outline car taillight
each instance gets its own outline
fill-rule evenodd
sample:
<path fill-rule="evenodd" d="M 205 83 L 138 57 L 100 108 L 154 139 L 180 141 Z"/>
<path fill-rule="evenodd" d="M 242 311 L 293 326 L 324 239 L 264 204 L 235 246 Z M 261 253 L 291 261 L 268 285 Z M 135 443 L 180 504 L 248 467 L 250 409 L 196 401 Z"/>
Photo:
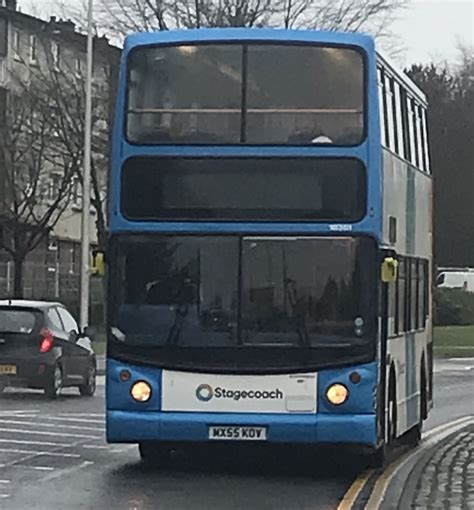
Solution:
<path fill-rule="evenodd" d="M 41 332 L 41 336 L 40 353 L 46 353 L 50 351 L 53 347 L 54 343 L 54 338 L 52 332 L 47 329 L 43 329 Z"/>

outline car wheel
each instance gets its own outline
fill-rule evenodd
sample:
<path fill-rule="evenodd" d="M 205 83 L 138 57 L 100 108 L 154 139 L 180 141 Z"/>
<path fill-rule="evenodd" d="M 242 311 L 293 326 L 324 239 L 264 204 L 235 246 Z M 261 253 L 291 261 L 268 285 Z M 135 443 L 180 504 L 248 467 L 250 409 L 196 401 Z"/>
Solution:
<path fill-rule="evenodd" d="M 159 467 L 163 467 L 169 463 L 171 456 L 171 452 L 170 448 L 166 447 L 161 443 L 157 442 L 143 442 L 139 444 L 139 451 L 142 462 L 148 466 Z"/>
<path fill-rule="evenodd" d="M 49 379 L 44 388 L 44 391 L 47 397 L 51 399 L 56 399 L 60 395 L 63 385 L 63 375 L 62 370 L 59 364 L 55 364 L 54 368 Z"/>
<path fill-rule="evenodd" d="M 92 364 L 89 368 L 85 384 L 79 386 L 79 391 L 82 396 L 93 396 L 95 392 L 96 388 L 96 368 Z"/>

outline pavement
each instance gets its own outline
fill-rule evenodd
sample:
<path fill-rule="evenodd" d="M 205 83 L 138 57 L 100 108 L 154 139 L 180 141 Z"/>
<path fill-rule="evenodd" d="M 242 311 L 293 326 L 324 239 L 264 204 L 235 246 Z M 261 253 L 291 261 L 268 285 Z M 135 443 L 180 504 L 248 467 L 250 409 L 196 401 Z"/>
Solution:
<path fill-rule="evenodd" d="M 375 486 L 369 499 L 357 508 L 364 508 L 368 510 L 470 510 L 474 508 L 474 415 L 470 418 L 457 419 L 449 425 L 444 425 L 425 435 L 419 447 L 400 457 L 375 478 Z"/>
<path fill-rule="evenodd" d="M 399 509 L 405 509 L 411 508 L 418 509 L 462 509 L 468 510 L 474 508 L 474 424 L 470 424 L 439 444 L 428 453 L 422 457 L 411 471 L 400 500 Z"/>
<path fill-rule="evenodd" d="M 67 389 L 58 401 L 47 401 L 42 392 L 8 389 L 0 398 L 0 509 L 5 510 L 97 510 L 113 508 L 117 510 L 221 510 L 266 510 L 323 510 L 336 509 L 353 482 L 366 467 L 344 454 L 332 451 L 293 447 L 285 451 L 273 449 L 251 453 L 235 450 L 222 455 L 194 456 L 185 452 L 179 456 L 164 470 L 148 470 L 140 463 L 136 445 L 107 445 L 104 436 L 105 377 L 99 376 L 96 397 L 81 397 L 76 389 Z M 402 500 L 410 506 L 393 508 L 446 508 L 455 509 L 474 508 L 469 490 L 474 486 L 470 464 L 472 459 L 473 430 L 463 430 L 454 437 L 446 437 L 432 451 L 424 450 L 423 463 L 417 463 L 408 477 L 412 485 L 405 483 L 397 495 L 396 505 Z M 468 404 L 472 399 L 472 371 L 457 362 L 444 362 L 435 372 L 435 408 L 426 424 L 427 435 L 454 419 L 473 413 Z M 432 506 L 440 502 L 446 506 Z"/>
<path fill-rule="evenodd" d="M 103 354 L 96 356 L 97 368 L 97 375 L 105 375 L 106 367 L 106 362 L 105 355 Z"/>

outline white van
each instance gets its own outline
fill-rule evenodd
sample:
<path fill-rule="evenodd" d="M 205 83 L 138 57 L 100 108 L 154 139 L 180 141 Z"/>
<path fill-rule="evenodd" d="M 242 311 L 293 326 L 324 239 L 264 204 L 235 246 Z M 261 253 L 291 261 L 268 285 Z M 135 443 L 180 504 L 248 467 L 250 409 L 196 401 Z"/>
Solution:
<path fill-rule="evenodd" d="M 441 288 L 458 288 L 470 292 L 474 292 L 474 268 L 456 269 L 440 268 L 439 271 L 436 282 L 437 286 Z"/>

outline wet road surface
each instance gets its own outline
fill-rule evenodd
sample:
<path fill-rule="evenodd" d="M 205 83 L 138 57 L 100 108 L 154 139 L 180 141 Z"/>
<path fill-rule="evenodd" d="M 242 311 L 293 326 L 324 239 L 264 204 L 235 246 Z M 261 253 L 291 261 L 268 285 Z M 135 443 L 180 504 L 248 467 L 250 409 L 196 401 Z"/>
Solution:
<path fill-rule="evenodd" d="M 67 390 L 57 402 L 46 401 L 41 392 L 7 390 L 0 398 L 0 508 L 7 510 L 106 509 L 126 510 L 187 509 L 334 509 L 356 476 L 365 466 L 359 459 L 329 450 L 293 447 L 284 449 L 266 448 L 260 451 L 233 448 L 220 452 L 177 452 L 170 466 L 161 470 L 147 469 L 140 463 L 136 445 L 106 445 L 104 437 L 104 387 L 100 386 L 94 398 L 81 398 L 75 390 Z M 437 365 L 435 376 L 435 408 L 426 424 L 425 430 L 472 412 L 472 385 L 474 381 L 474 363 L 467 362 L 459 364 L 444 362 Z"/>

